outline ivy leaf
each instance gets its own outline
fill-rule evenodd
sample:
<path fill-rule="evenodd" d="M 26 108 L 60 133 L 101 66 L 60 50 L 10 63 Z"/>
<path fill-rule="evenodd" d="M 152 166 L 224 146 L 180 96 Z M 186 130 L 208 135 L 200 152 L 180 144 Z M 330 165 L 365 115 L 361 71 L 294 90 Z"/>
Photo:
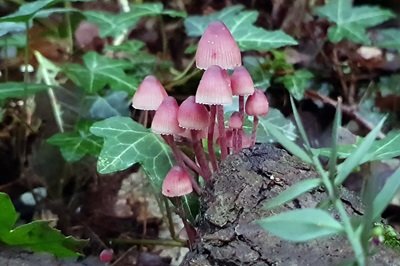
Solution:
<path fill-rule="evenodd" d="M 115 116 L 129 116 L 129 105 L 128 94 L 123 91 L 114 91 L 103 97 L 98 95 L 88 98 L 92 102 L 91 104 L 89 112 L 91 118 L 97 120 L 104 119 Z"/>
<path fill-rule="evenodd" d="M 296 140 L 297 136 L 296 132 L 296 128 L 292 122 L 284 117 L 282 113 L 278 110 L 274 108 L 270 108 L 267 116 L 263 117 L 259 117 L 259 123 L 257 131 L 257 141 L 264 143 L 272 142 L 276 142 L 276 138 L 270 135 L 268 128 L 272 128 L 280 132 L 289 140 L 292 141 Z"/>
<path fill-rule="evenodd" d="M 49 138 L 47 141 L 49 143 L 60 148 L 61 153 L 66 161 L 70 162 L 74 162 L 78 161 L 87 155 L 97 156 L 100 152 L 102 147 L 102 138 L 95 136 L 89 132 L 89 128 L 82 128 L 75 132 L 70 132 L 58 133 Z"/>
<path fill-rule="evenodd" d="M 2 37 L 4 38 L 0 38 L 0 47 L 4 47 L 6 46 L 11 47 L 15 47 L 20 48 L 25 46 L 26 44 L 26 36 L 23 34 L 11 34 L 13 35 Z M 0 37 L 1 35 L 1 28 L 2 26 L 0 22 L 0 24 Z"/>
<path fill-rule="evenodd" d="M 68 64 L 64 66 L 64 71 L 69 78 L 77 85 L 83 88 L 88 93 L 95 93 L 108 85 L 114 90 L 123 90 L 131 93 L 135 88 L 130 81 L 130 77 L 126 75 L 123 69 L 129 68 L 132 66 L 127 61 L 111 59 L 93 52 L 89 52 L 83 56 L 84 66 L 77 64 Z"/>
<path fill-rule="evenodd" d="M 82 249 L 84 245 L 86 245 L 87 241 L 76 239 L 70 236 L 66 237 L 60 231 L 50 227 L 48 221 L 35 221 L 30 223 L 19 226 L 0 236 L 0 240 L 7 245 L 18 246 L 23 247 L 36 252 L 48 252 L 58 257 L 76 257 L 81 254 L 77 252 Z"/>
<path fill-rule="evenodd" d="M 342 233 L 344 229 L 341 224 L 337 221 L 328 213 L 320 209 L 305 208 L 282 213 L 259 220 L 258 223 L 261 227 L 273 234 L 285 240 L 297 242 L 303 242 L 323 237 L 327 237 L 336 234 Z"/>
<path fill-rule="evenodd" d="M 382 48 L 392 49 L 396 49 L 400 52 L 400 30 L 396 28 L 391 28 L 389 29 L 384 29 L 380 30 L 377 32 L 378 36 L 376 41 L 374 41 L 374 45 L 375 45 Z"/>
<path fill-rule="evenodd" d="M 254 25 L 258 17 L 259 13 L 256 11 L 244 11 L 244 6 L 240 5 L 233 5 L 235 6 L 228 7 L 220 11 L 207 16 L 190 16 L 185 19 L 184 23 L 187 34 L 192 37 L 196 37 L 201 36 L 210 22 L 217 20 L 223 21 L 230 30 L 242 51 L 256 50 L 259 51 L 266 51 L 284 46 L 292 45 L 296 45 L 297 41 L 290 36 L 279 30 L 277 31 L 268 31 Z"/>
<path fill-rule="evenodd" d="M 90 130 L 95 135 L 104 138 L 104 144 L 98 160 L 97 167 L 100 174 L 107 174 L 126 169 L 136 163 L 140 163 L 150 179 L 151 183 L 157 191 L 161 191 L 161 187 L 163 179 L 174 163 L 170 149 L 162 140 L 159 136 L 153 133 L 148 129 L 128 117 L 112 117 L 102 121 L 94 123 Z"/>
<path fill-rule="evenodd" d="M 9 196 L 5 193 L 0 192 L 0 242 L 5 244 L 29 249 L 33 251 L 42 251 L 51 253 L 58 257 L 76 257 L 80 254 L 78 253 L 88 241 L 83 240 L 78 240 L 72 237 L 66 237 L 57 230 L 49 226 L 48 221 L 36 221 L 13 228 L 18 218 L 18 214 L 17 214 Z"/>
<path fill-rule="evenodd" d="M 0 210 L 1 208 L 0 217 L 0 236 L 12 229 L 17 221 L 18 217 L 18 215 L 16 212 L 11 200 L 7 194 L 2 192 L 0 192 Z"/>
<path fill-rule="evenodd" d="M 131 11 L 123 13 L 115 14 L 107 12 L 93 11 L 87 11 L 83 13 L 90 22 L 95 23 L 99 27 L 100 35 L 103 38 L 108 36 L 115 37 L 119 35 L 125 31 L 130 29 L 134 27 L 142 17 L 149 16 L 167 15 L 174 17 L 185 17 L 187 13 L 171 10 L 164 10 L 163 3 L 147 3 L 143 4 L 131 5 Z"/>
<path fill-rule="evenodd" d="M 59 0 L 39 0 L 41 1 L 36 1 L 28 3 L 21 5 L 17 11 L 9 15 L 0 18 L 0 22 L 27 22 L 33 18 L 37 12 L 48 6 L 57 2 Z"/>
<path fill-rule="evenodd" d="M 272 73 L 268 72 L 264 67 L 267 61 L 264 57 L 249 56 L 245 56 L 244 58 L 243 56 L 243 64 L 249 72 L 250 73 L 252 78 L 253 78 L 254 86 L 258 88 L 268 88 L 270 85 L 270 80 L 272 76 Z"/>
<path fill-rule="evenodd" d="M 1 37 L 9 33 L 13 33 L 22 32 L 26 31 L 26 26 L 24 23 L 8 22 L 0 22 L 0 37 Z"/>
<path fill-rule="evenodd" d="M 19 82 L 8 82 L 4 83 L 0 83 L 0 100 L 6 99 L 9 98 L 20 98 L 35 94 L 42 91 L 46 90 L 50 87 L 49 86 L 42 84 L 27 83 Z"/>
<path fill-rule="evenodd" d="M 315 9 L 316 14 L 327 19 L 336 24 L 328 29 L 328 36 L 330 41 L 337 43 L 344 39 L 347 39 L 357 43 L 370 44 L 370 41 L 366 33 L 366 29 L 379 24 L 395 16 L 390 10 L 384 9 L 378 7 L 365 5 L 358 7 L 352 7 L 352 4 L 350 0 L 331 0 L 325 5 Z"/>
<path fill-rule="evenodd" d="M 300 100 L 304 97 L 304 93 L 313 77 L 313 74 L 307 70 L 298 70 L 293 73 L 294 74 L 286 75 L 283 77 L 277 79 L 278 82 L 282 82 L 285 87 L 295 99 Z"/>

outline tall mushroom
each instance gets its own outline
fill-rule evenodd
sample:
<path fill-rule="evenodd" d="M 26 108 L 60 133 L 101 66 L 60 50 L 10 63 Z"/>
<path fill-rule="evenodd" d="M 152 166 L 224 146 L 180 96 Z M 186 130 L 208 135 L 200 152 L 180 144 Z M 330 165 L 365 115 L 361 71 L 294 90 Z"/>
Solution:
<path fill-rule="evenodd" d="M 221 159 L 225 159 L 227 155 L 227 149 L 225 133 L 224 119 L 223 104 L 232 104 L 232 92 L 224 71 L 218 66 L 210 66 L 203 74 L 196 92 L 195 100 L 197 103 L 210 105 L 210 119 L 208 139 L 208 151 L 212 162 L 216 161 L 213 146 L 214 125 L 216 117 L 217 117 L 219 135 L 220 139 Z M 215 164 L 213 166 L 214 170 L 216 170 Z"/>
<path fill-rule="evenodd" d="M 207 182 L 211 179 L 211 173 L 204 150 L 202 145 L 202 141 L 199 134 L 204 130 L 208 128 L 209 120 L 209 114 L 205 106 L 195 102 L 195 96 L 189 96 L 186 100 L 182 102 L 179 108 L 178 115 L 178 122 L 180 127 L 190 130 L 193 148 L 198 162 L 200 166 L 202 171 L 202 175 Z"/>

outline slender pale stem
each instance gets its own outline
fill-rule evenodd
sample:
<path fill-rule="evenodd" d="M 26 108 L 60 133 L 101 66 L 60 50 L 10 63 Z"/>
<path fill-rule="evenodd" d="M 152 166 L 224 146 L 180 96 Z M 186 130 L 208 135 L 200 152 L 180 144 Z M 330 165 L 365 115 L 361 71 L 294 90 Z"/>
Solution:
<path fill-rule="evenodd" d="M 201 167 L 202 175 L 207 182 L 211 181 L 211 176 L 212 174 L 209 167 L 207 160 L 201 141 L 202 140 L 198 138 L 198 131 L 194 130 L 191 130 L 192 143 L 195 154 L 195 155 L 200 166 Z"/>
<path fill-rule="evenodd" d="M 177 239 L 176 235 L 171 211 L 167 198 L 163 197 L 164 204 L 166 209 L 166 211 L 168 222 L 168 226 L 172 239 L 176 240 Z"/>
<path fill-rule="evenodd" d="M 199 166 L 190 158 L 182 151 L 180 151 L 182 157 L 186 165 L 190 168 L 195 172 L 200 175 L 201 175 L 201 171 L 202 172 Z"/>
<path fill-rule="evenodd" d="M 215 108 L 217 108 L 217 119 L 219 135 L 219 139 L 221 154 L 221 160 L 223 160 L 227 157 L 228 153 L 227 150 L 226 135 L 224 122 L 224 115 L 223 106 L 221 105 L 219 105 Z"/>
<path fill-rule="evenodd" d="M 215 152 L 213 143 L 214 137 L 214 133 L 216 114 L 216 106 L 212 105 L 210 107 L 210 122 L 208 130 L 208 141 L 207 145 L 208 147 L 208 151 L 213 170 L 214 172 L 217 171 L 218 171 L 218 166 Z"/>
<path fill-rule="evenodd" d="M 245 109 L 244 102 L 244 96 L 239 96 L 239 111 L 242 121 L 242 127 L 238 132 L 238 146 L 240 150 L 242 147 L 242 141 L 243 135 L 242 133 L 244 121 L 244 115 L 245 117 L 244 110 Z"/>
<path fill-rule="evenodd" d="M 240 141 L 241 140 L 241 136 L 240 129 L 233 129 L 232 136 L 233 145 L 234 153 L 237 154 L 241 148 L 242 145 Z"/>
<path fill-rule="evenodd" d="M 179 149 L 176 144 L 172 135 L 163 135 L 164 138 L 167 143 L 171 148 L 173 152 L 175 158 L 179 166 L 180 166 L 184 169 L 188 170 L 186 164 L 185 164 L 181 153 Z M 198 195 L 201 195 L 201 189 L 198 184 L 194 177 L 191 175 L 189 175 L 190 177 L 193 189 Z"/>
<path fill-rule="evenodd" d="M 253 126 L 251 139 L 252 145 L 255 145 L 256 139 L 257 128 L 258 126 L 259 120 L 257 116 L 254 116 L 253 119 Z"/>

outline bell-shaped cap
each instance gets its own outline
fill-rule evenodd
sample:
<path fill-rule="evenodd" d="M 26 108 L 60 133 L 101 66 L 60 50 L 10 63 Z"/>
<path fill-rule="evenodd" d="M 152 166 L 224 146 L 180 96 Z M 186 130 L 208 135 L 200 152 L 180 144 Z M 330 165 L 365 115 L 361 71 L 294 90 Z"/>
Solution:
<path fill-rule="evenodd" d="M 224 69 L 232 69 L 236 67 L 241 65 L 241 55 L 240 50 L 232 35 L 226 25 L 220 21 L 216 21 L 209 24 L 202 36 L 199 42 L 195 57 L 196 63 L 197 68 L 202 69 L 206 69 L 213 65 L 217 65 Z"/>
<path fill-rule="evenodd" d="M 243 122 L 241 116 L 239 112 L 233 112 L 231 116 L 230 115 L 229 124 L 229 128 L 234 129 L 241 129 L 243 125 Z"/>
<path fill-rule="evenodd" d="M 202 130 L 208 127 L 209 121 L 209 115 L 208 111 L 204 105 L 199 104 L 195 102 L 195 96 L 189 96 L 186 100 L 182 102 L 179 108 L 178 115 L 178 120 L 179 126 L 186 129 L 195 130 Z"/>
<path fill-rule="evenodd" d="M 221 69 L 219 66 L 213 65 L 208 68 L 204 73 L 201 79 L 198 87 L 196 92 L 195 101 L 202 104 L 216 105 L 231 104 L 232 102 L 232 92 L 225 74 L 225 70 Z"/>
<path fill-rule="evenodd" d="M 157 79 L 155 76 L 149 75 L 142 81 L 132 99 L 132 106 L 137 109 L 142 110 L 157 110 L 160 105 L 164 99 L 168 96 L 167 93 L 161 83 Z"/>
<path fill-rule="evenodd" d="M 157 134 L 166 135 L 172 135 L 181 133 L 184 129 L 178 126 L 178 111 L 179 107 L 177 102 L 175 98 L 168 96 L 161 104 L 157 110 L 153 118 L 151 126 L 152 131 Z"/>
<path fill-rule="evenodd" d="M 186 195 L 192 192 L 194 190 L 193 189 L 190 178 L 189 173 L 181 167 L 179 166 L 175 166 L 170 169 L 170 170 L 164 180 L 162 186 L 162 194 L 167 197 L 178 197 Z"/>
<path fill-rule="evenodd" d="M 254 116 L 264 116 L 268 113 L 269 109 L 269 103 L 267 98 L 262 90 L 256 89 L 254 93 L 248 97 L 245 106 L 245 110 L 247 114 L 247 115 Z"/>
<path fill-rule="evenodd" d="M 236 68 L 230 78 L 231 80 L 232 95 L 244 96 L 251 95 L 254 93 L 254 84 L 252 79 L 249 73 L 245 67 L 241 66 Z"/>

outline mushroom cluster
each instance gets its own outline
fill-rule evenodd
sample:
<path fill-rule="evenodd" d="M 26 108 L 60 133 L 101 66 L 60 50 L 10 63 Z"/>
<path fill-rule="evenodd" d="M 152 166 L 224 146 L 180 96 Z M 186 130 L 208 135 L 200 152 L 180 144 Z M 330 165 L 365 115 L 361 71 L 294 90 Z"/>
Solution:
<path fill-rule="evenodd" d="M 205 70 L 199 83 L 195 96 L 190 96 L 179 105 L 175 98 L 168 96 L 162 84 L 153 76 L 147 76 L 141 83 L 132 100 L 132 106 L 137 109 L 144 110 L 148 116 L 147 111 L 155 112 L 152 119 L 151 128 L 154 133 L 159 134 L 171 148 L 177 164 L 169 172 L 163 182 L 162 193 L 167 197 L 181 197 L 194 191 L 200 195 L 201 191 L 197 176 L 201 176 L 207 183 L 211 181 L 213 172 L 218 171 L 218 161 L 215 147 L 219 147 L 220 160 L 224 160 L 230 153 L 237 153 L 243 148 L 250 147 L 255 144 L 259 116 L 265 116 L 268 112 L 268 101 L 263 91 L 255 88 L 250 74 L 242 64 L 240 50 L 229 30 L 224 23 L 217 21 L 209 24 L 199 42 L 195 57 L 197 68 Z M 232 103 L 233 96 L 239 96 L 239 106 L 238 111 L 232 113 L 226 126 L 224 116 L 224 106 Z M 184 138 L 191 144 L 194 154 L 193 160 L 179 148 L 176 142 L 177 137 Z M 245 115 L 253 116 L 253 129 L 250 136 L 243 129 Z M 203 141 L 207 141 L 207 149 L 203 146 Z M 234 70 L 230 76 L 227 70 Z"/>

